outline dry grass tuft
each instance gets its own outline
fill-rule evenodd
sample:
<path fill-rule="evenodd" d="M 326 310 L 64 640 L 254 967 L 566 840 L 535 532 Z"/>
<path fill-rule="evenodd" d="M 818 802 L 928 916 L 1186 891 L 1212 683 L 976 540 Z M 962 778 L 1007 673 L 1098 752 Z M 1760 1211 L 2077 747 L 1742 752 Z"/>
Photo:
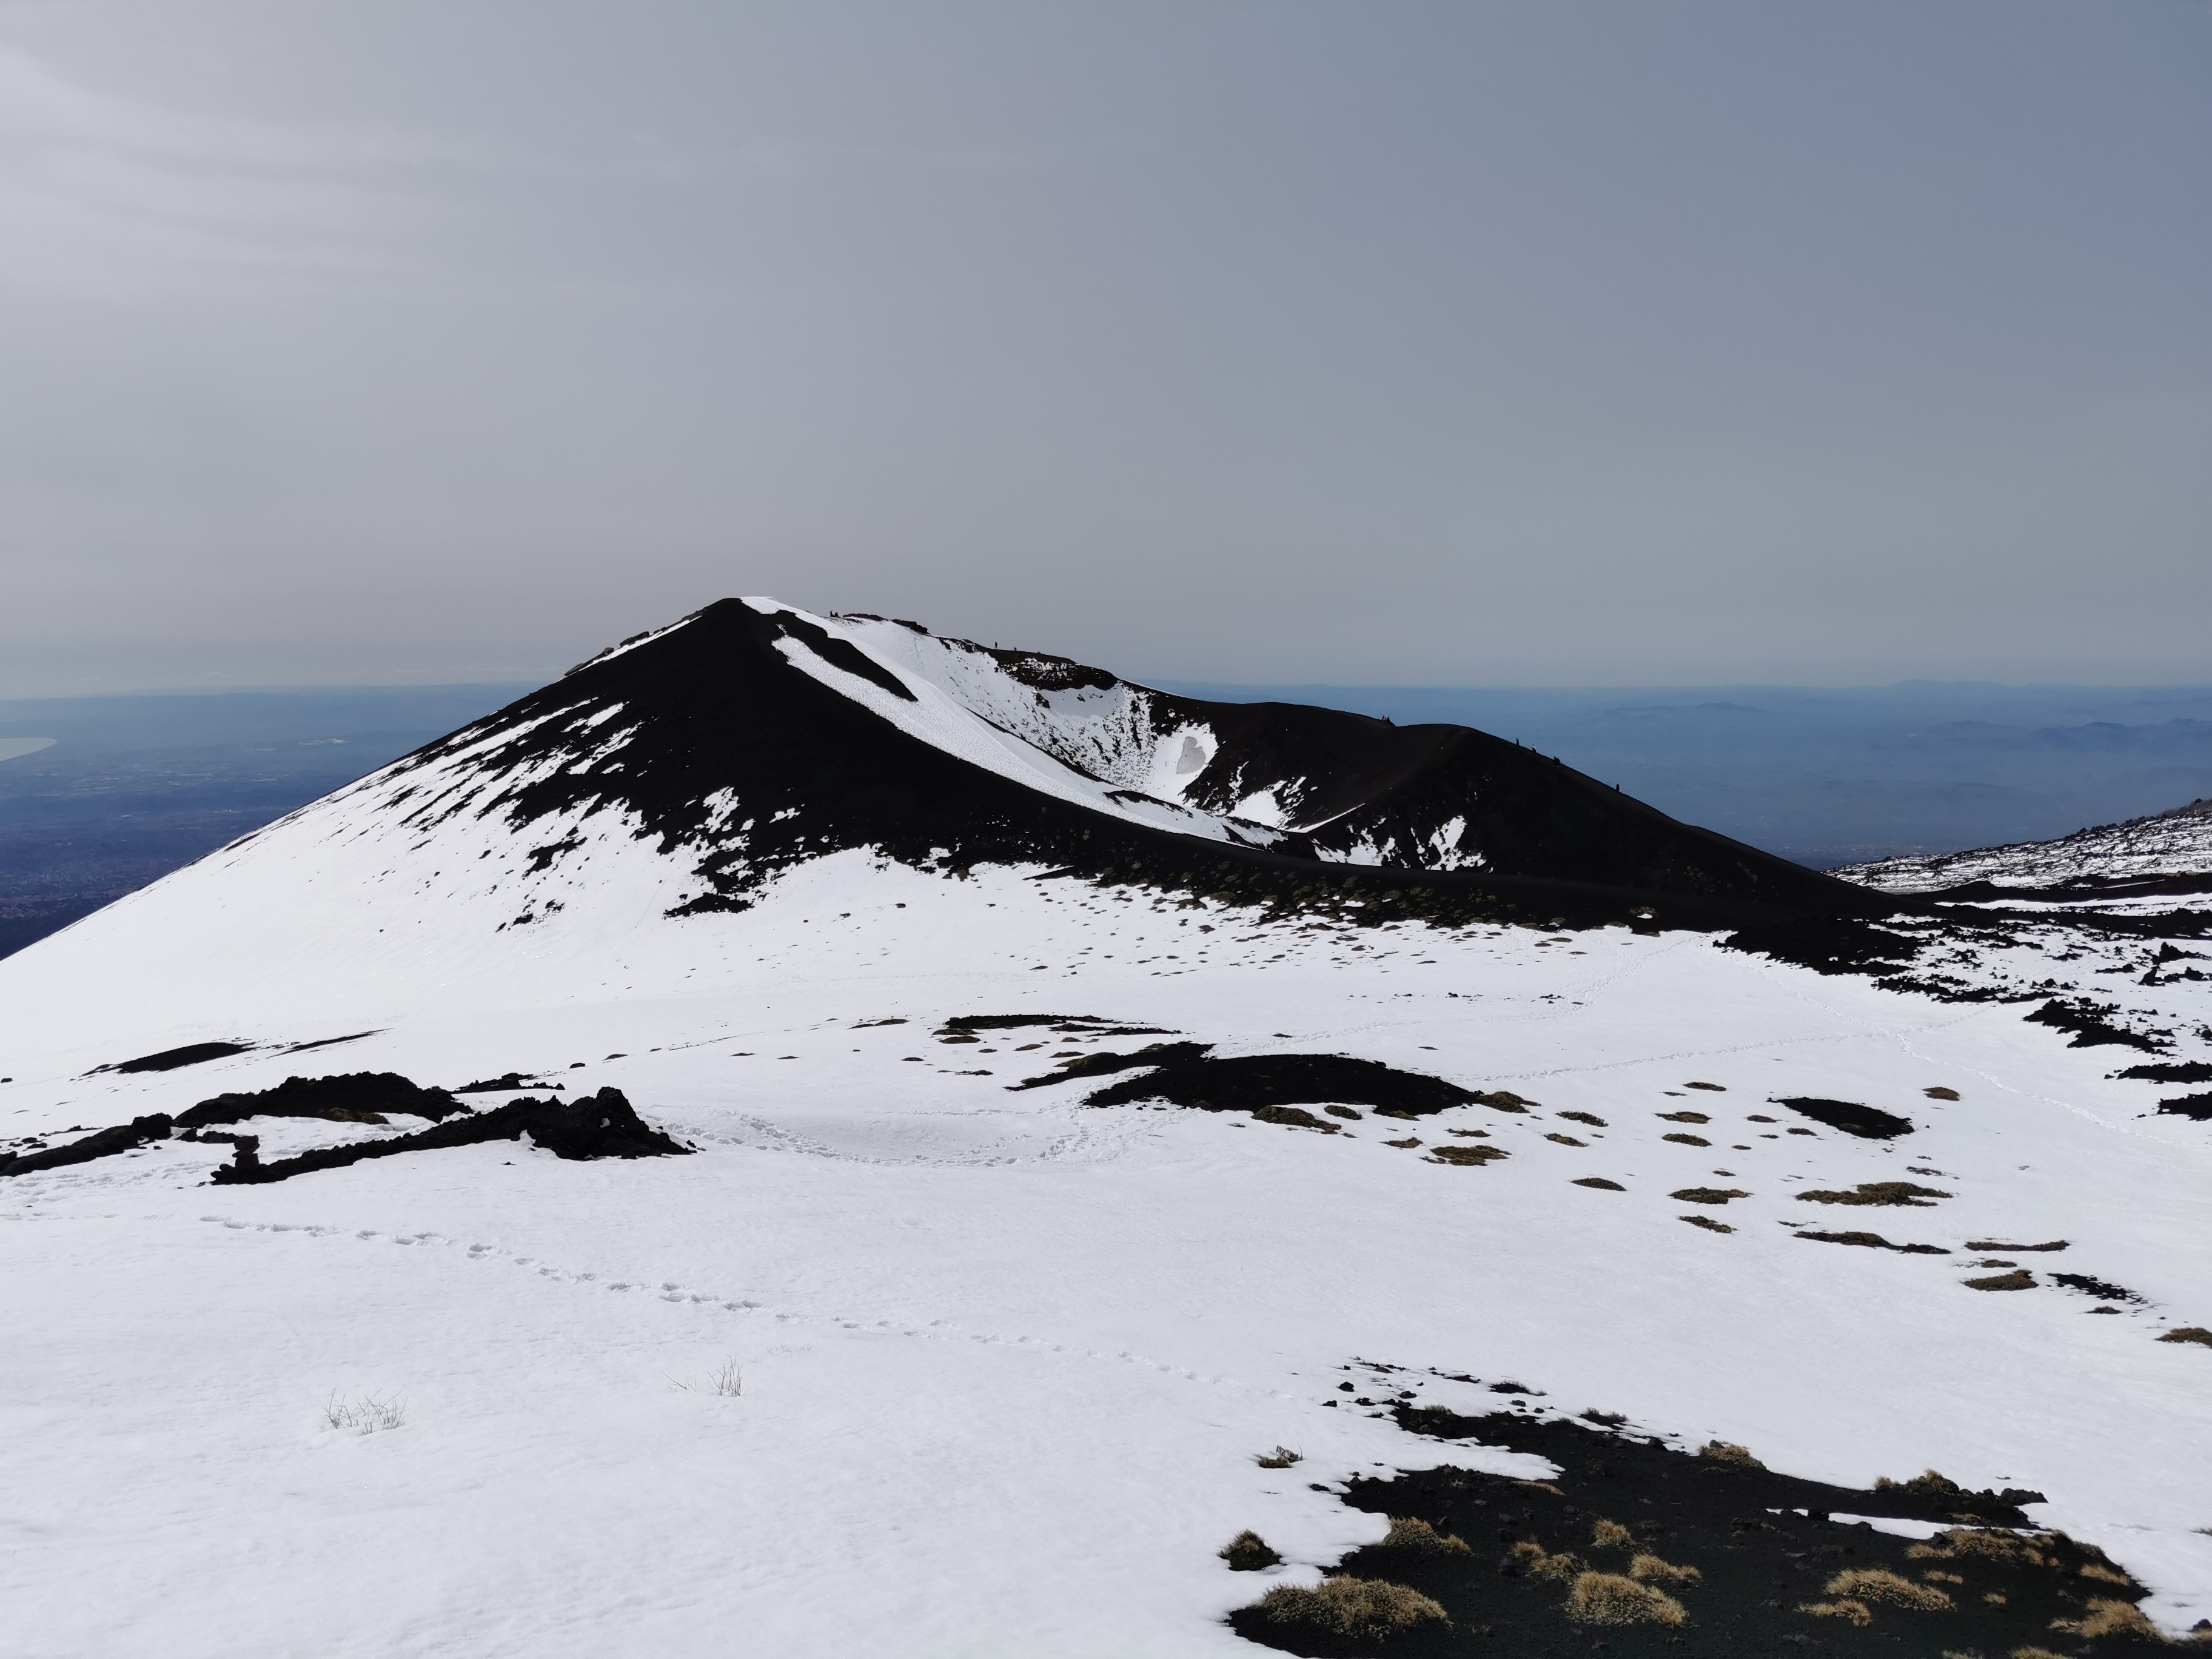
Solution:
<path fill-rule="evenodd" d="M 1676 1200 L 1723 1206 L 1735 1199 L 1751 1195 L 1742 1189 L 1693 1187 L 1677 1190 L 1669 1194 Z"/>
<path fill-rule="evenodd" d="M 1929 1099 L 1954 1102 L 1960 1100 L 1960 1095 L 1957 1091 L 1946 1086 L 1937 1085 L 1923 1089 L 1923 1095 Z"/>
<path fill-rule="evenodd" d="M 1558 1486 L 1551 1482 L 1523 1480 L 1516 1480 L 1513 1484 L 1522 1489 L 1541 1492 L 1553 1497 L 1564 1498 L 1565 1494 Z"/>
<path fill-rule="evenodd" d="M 1363 1640 L 1378 1640 L 1426 1625 L 1449 1626 L 1449 1619 L 1439 1603 L 1410 1588 L 1382 1581 L 1341 1577 L 1326 1580 L 1313 1589 L 1281 1584 L 1267 1591 L 1258 1607 L 1270 1621 Z"/>
<path fill-rule="evenodd" d="M 1468 1555 L 1471 1552 L 1465 1540 L 1455 1534 L 1439 1534 L 1427 1522 L 1410 1517 L 1391 1517 L 1388 1534 L 1380 1547 L 1436 1554 Z"/>
<path fill-rule="evenodd" d="M 1577 1148 L 1586 1147 L 1588 1143 L 1566 1134 L 1557 1133 L 1547 1133 L 1544 1138 L 1554 1143 Z"/>
<path fill-rule="evenodd" d="M 1431 1149 L 1427 1161 L 1461 1166 L 1477 1166 L 1510 1156 L 1503 1148 L 1486 1145 L 1471 1146 L 1439 1146 Z"/>
<path fill-rule="evenodd" d="M 2035 1288 L 2037 1282 L 2031 1273 L 2024 1269 L 2014 1269 L 2008 1273 L 1970 1279 L 1962 1282 L 1965 1287 L 1984 1291 L 2012 1291 Z"/>
<path fill-rule="evenodd" d="M 1701 1581 L 1702 1573 L 1696 1566 L 1673 1565 L 1653 1554 L 1640 1553 L 1634 1558 L 1630 1567 L 1630 1576 L 1639 1581 L 1670 1583 L 1696 1583 Z"/>
<path fill-rule="evenodd" d="M 2124 1635 L 2163 1642 L 2163 1637 L 2153 1622 L 2132 1602 L 2114 1599 L 2091 1600 L 2086 1615 L 2078 1621 L 2054 1621 L 2053 1628 L 2090 1639 L 2112 1635 Z"/>
<path fill-rule="evenodd" d="M 2036 1646 L 2026 1646 L 2011 1650 L 2009 1659 L 2066 1659 L 2066 1656 L 2057 1654 L 2049 1650 Z"/>
<path fill-rule="evenodd" d="M 1923 1575 L 1925 1581 L 1935 1583 L 1943 1583 L 1963 1586 L 1966 1581 L 1961 1575 L 1937 1569 L 1928 1569 Z"/>
<path fill-rule="evenodd" d="M 2133 1582 L 2126 1574 L 2099 1562 L 2089 1562 L 2080 1569 L 2079 1577 L 2128 1589 L 2135 1588 Z"/>
<path fill-rule="evenodd" d="M 1260 1455 L 1255 1459 L 1258 1467 L 1269 1469 L 1282 1469 L 1290 1468 L 1303 1461 L 1302 1454 L 1278 1444 L 1272 1453 Z"/>
<path fill-rule="evenodd" d="M 1684 1133 L 1673 1133 L 1662 1135 L 1662 1140 L 1669 1142 L 1699 1147 L 1709 1147 L 1712 1143 L 1702 1136 Z"/>
<path fill-rule="evenodd" d="M 1283 1127 L 1294 1127 L 1315 1129 L 1331 1133 L 1337 1133 L 1335 1126 L 1326 1122 L 1300 1108 L 1286 1106 L 1262 1105 L 1251 1109 L 1251 1115 L 1255 1120 Z"/>
<path fill-rule="evenodd" d="M 1949 1559 L 1976 1557 L 1998 1561 L 2013 1561 L 2032 1553 L 2018 1534 L 2002 1528 L 1951 1528 L 1926 1542 L 1914 1544 L 1906 1550 L 1907 1558 L 1917 1559 Z M 1885 1482 L 1878 1480 L 1875 1490 L 1882 1489 Z"/>
<path fill-rule="evenodd" d="M 1694 1111 L 1679 1111 L 1657 1114 L 1662 1121 L 1705 1125 L 1711 1121 L 1709 1115 Z"/>
<path fill-rule="evenodd" d="M 2177 1328 L 2163 1334 L 2157 1340 L 2162 1342 L 2177 1343 L 2193 1343 L 2212 1347 L 2212 1331 L 2201 1328 Z"/>
<path fill-rule="evenodd" d="M 1587 1565 L 1571 1553 L 1550 1554 L 1537 1543 L 1524 1540 L 1513 1545 L 1509 1553 L 1509 1561 L 1530 1576 L 1564 1581 L 1571 1580 L 1589 1571 Z"/>
<path fill-rule="evenodd" d="M 1913 1583 L 1884 1569 L 1852 1569 L 1835 1575 L 1824 1588 L 1826 1595 L 1863 1601 L 1883 1602 L 1922 1612 L 1948 1611 L 1954 1604 L 1945 1592 Z"/>
<path fill-rule="evenodd" d="M 1718 1222 L 1702 1215 L 1686 1215 L 1679 1218 L 1682 1221 L 1707 1231 L 1721 1233 L 1732 1233 L 1736 1230 L 1731 1225 Z"/>
<path fill-rule="evenodd" d="M 1699 1456 L 1727 1465 L 1752 1469 L 1764 1469 L 1765 1465 L 1741 1445 L 1712 1440 L 1701 1448 Z"/>
<path fill-rule="evenodd" d="M 326 1427 L 334 1431 L 365 1435 L 397 1429 L 404 1424 L 404 1398 L 367 1393 L 352 1401 L 333 1391 L 321 1413 Z"/>
<path fill-rule="evenodd" d="M 1261 1571 L 1280 1563 L 1284 1558 L 1255 1532 L 1248 1528 L 1241 1532 L 1217 1553 L 1232 1571 Z"/>
<path fill-rule="evenodd" d="M 1873 1489 L 1877 1492 L 1904 1491 L 1930 1500 L 1957 1498 L 1964 1496 L 1963 1489 L 1933 1468 L 1901 1483 L 1885 1475 L 1877 1477 Z"/>
<path fill-rule="evenodd" d="M 1608 1519 L 1600 1518 L 1595 1524 L 1592 1542 L 1592 1547 L 1632 1547 L 1636 1540 L 1629 1528 Z"/>
<path fill-rule="evenodd" d="M 1907 1182 L 1860 1182 L 1851 1192 L 1826 1189 L 1808 1190 L 1796 1194 L 1799 1200 L 1835 1205 L 1925 1207 L 1933 1207 L 1929 1200 L 1953 1196 L 1950 1193 Z"/>
<path fill-rule="evenodd" d="M 1620 1575 L 1584 1571 L 1574 1579 L 1565 1609 L 1569 1619 L 1581 1624 L 1615 1626 L 1651 1623 L 1676 1627 L 1686 1623 L 1686 1611 L 1680 1603 L 1661 1591 Z"/>
<path fill-rule="evenodd" d="M 1621 1184 L 1604 1177 L 1591 1176 L 1575 1179 L 1571 1184 L 1601 1190 L 1624 1192 L 1627 1190 Z"/>
<path fill-rule="evenodd" d="M 1595 1127 L 1608 1127 L 1607 1121 L 1590 1113 L 1576 1110 L 1564 1110 L 1556 1115 L 1562 1118 L 1579 1122 Z"/>
<path fill-rule="evenodd" d="M 1871 1611 L 1862 1601 L 1845 1599 L 1829 1602 L 1800 1604 L 1798 1611 L 1816 1617 L 1844 1619 L 1856 1626 L 1863 1628 L 1871 1623 Z"/>

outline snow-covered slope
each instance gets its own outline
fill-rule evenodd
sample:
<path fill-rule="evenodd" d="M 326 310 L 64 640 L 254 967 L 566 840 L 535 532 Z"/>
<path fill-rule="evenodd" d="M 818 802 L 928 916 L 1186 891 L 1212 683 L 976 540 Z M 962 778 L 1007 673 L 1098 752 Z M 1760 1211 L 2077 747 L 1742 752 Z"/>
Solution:
<path fill-rule="evenodd" d="M 2142 969 L 2201 939 L 2007 921 L 1960 950 L 1945 917 L 1893 919 L 1968 1000 L 1946 1000 L 1746 952 L 1704 931 L 1632 929 L 1621 890 L 1565 930 L 1407 905 L 1416 877 L 1299 849 L 1339 772 L 1293 753 L 1305 716 L 1215 717 L 1086 669 L 757 603 L 702 613 L 0 963 L 0 1154 L 309 1076 L 385 1072 L 449 1088 L 508 1075 L 573 1099 L 611 1086 L 696 1155 L 575 1163 L 522 1139 L 410 1152 L 265 1183 L 209 1185 L 234 1147 L 172 1135 L 78 1165 L 0 1176 L 0 1495 L 9 1650 L 44 1656 L 1249 1654 L 1222 1615 L 1383 1534 L 1339 1496 L 1351 1477 L 1443 1463 L 1540 1476 L 1528 1455 L 1408 1434 L 1389 1408 L 1412 1401 L 1475 1412 L 1510 1380 L 1531 1414 L 1603 1407 L 1656 1436 L 1745 1443 L 1773 1468 L 1855 1486 L 1935 1467 L 1970 1488 L 2035 1488 L 2034 1519 L 2107 1548 L 2174 1630 L 2212 1612 L 2212 1349 L 2162 1337 L 2212 1323 L 2211 1124 L 2158 1104 L 2212 1054 L 2206 981 Z M 1636 808 L 1592 830 L 1568 809 L 1615 796 L 1504 745 L 1498 779 L 1563 824 L 1510 843 L 1722 882 L 1723 854 Z M 1367 1061 L 1425 1099 L 1416 1119 L 1381 1116 L 1374 1097 L 1231 1110 L 1236 1077 Z M 260 1158 L 393 1140 L 414 1124 L 257 1115 Z M 1215 1552 L 1250 1527 L 1288 1558 L 1267 1573 L 1231 1573 Z M 1420 872 L 1437 892 L 1498 900 L 1491 872 Z M 1838 1127 L 1837 1102 L 1904 1121 L 1873 1138 Z M 2098 1000 L 2094 1024 L 2023 1020 L 2063 999 Z M 1893 1181 L 1925 1189 L 1894 1206 L 1832 1202 Z M 381 1432 L 330 1426 L 365 1403 L 397 1407 Z"/>
<path fill-rule="evenodd" d="M 2050 890 L 2049 896 L 2092 900 L 2116 897 L 2150 899 L 2212 891 L 2212 799 L 2202 799 L 2155 815 L 2081 830 L 2061 839 L 1944 854 L 1891 860 L 1836 871 L 1836 876 L 1895 894 L 1929 894 L 1982 884 L 2008 890 Z"/>

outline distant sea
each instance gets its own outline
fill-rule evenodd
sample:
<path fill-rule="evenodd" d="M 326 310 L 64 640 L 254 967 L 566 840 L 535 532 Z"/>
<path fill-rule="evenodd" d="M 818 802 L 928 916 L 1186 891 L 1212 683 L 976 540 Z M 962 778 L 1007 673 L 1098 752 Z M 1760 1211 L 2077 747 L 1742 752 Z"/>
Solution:
<path fill-rule="evenodd" d="M 1243 686 L 1164 682 L 1163 689 L 1224 701 L 1313 702 L 1412 724 L 1437 721 L 1474 726 L 1526 744 L 1677 816 L 1818 868 L 1909 852 L 1943 851 L 2053 836 L 2212 796 L 2212 688 L 2021 687 L 1929 683 L 1844 690 L 1737 686 L 1642 690 Z M 532 687 L 522 684 L 396 689 L 333 689 L 0 702 L 0 957 L 274 818 L 509 702 Z"/>

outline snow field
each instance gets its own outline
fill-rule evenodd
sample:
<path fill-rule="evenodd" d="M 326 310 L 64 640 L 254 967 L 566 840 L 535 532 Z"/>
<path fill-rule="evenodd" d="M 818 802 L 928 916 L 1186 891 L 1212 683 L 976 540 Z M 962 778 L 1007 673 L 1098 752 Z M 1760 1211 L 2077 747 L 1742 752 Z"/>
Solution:
<path fill-rule="evenodd" d="M 2051 1494 L 2042 1518 L 2106 1547 L 2159 1590 L 2150 1611 L 2179 1626 L 2212 1611 L 2212 1353 L 2153 1339 L 2168 1325 L 2208 1323 L 2203 1126 L 2147 1115 L 2156 1089 L 2106 1078 L 2130 1051 L 2073 1048 L 2007 1005 L 1942 1005 L 1719 950 L 1699 935 L 1312 927 L 994 870 L 952 882 L 844 854 L 792 871 L 752 912 L 664 921 L 682 872 L 601 822 L 585 861 L 537 878 L 478 872 L 469 823 L 455 819 L 390 877 L 341 839 L 260 862 L 251 888 L 204 863 L 0 967 L 11 1009 L 0 1135 L 98 1126 L 305 1073 L 384 1068 L 447 1086 L 516 1069 L 583 1091 L 611 1083 L 697 1158 L 568 1164 L 520 1144 L 404 1157 L 258 1188 L 199 1186 L 224 1149 L 179 1144 L 0 1184 L 9 1258 L 0 1489 L 15 1495 L 4 1575 L 28 1652 L 489 1654 L 740 1650 L 1207 1654 L 1241 1646 L 1214 1620 L 1268 1582 L 1224 1571 L 1212 1551 L 1249 1525 L 1307 1572 L 1381 1528 L 1307 1483 L 1485 1455 L 1405 1436 L 1335 1389 L 1360 1359 L 1525 1382 L 1548 1408 L 1621 1410 L 1653 1431 L 1741 1441 L 1776 1468 L 1857 1485 L 1934 1466 L 1969 1486 L 2028 1485 Z M 1161 1039 L 1060 1037 L 1038 1026 L 948 1046 L 933 1034 L 951 1016 L 1029 1012 L 1109 1016 L 1248 1052 L 1347 1052 L 1540 1102 L 1528 1115 L 1469 1107 L 1413 1124 L 1366 1117 L 1333 1137 L 1198 1112 L 1081 1108 L 1086 1082 L 1008 1093 L 1058 1054 Z M 1967 1238 L 2073 1242 L 2021 1265 L 2110 1279 L 2150 1300 L 2102 1317 L 2075 1291 L 1972 1292 Z M 193 1040 L 306 1042 L 378 1027 L 375 1036 L 295 1056 L 267 1049 L 167 1074 L 82 1077 L 88 1067 Z M 1799 1093 L 1867 1102 L 1922 1126 L 1894 1143 L 1853 1140 L 1765 1102 Z M 406 1424 L 363 1438 L 319 1426 L 331 1391 L 404 1395 Z M 1792 1194 L 1904 1178 L 1956 1194 L 1928 1208 L 1832 1207 Z M 1782 1223 L 1950 1247 L 1940 1258 L 1797 1241 Z M 1426 1162 L 1455 1127 L 1512 1154 L 1480 1170 Z M 1424 1396 L 1474 1411 L 1500 1397 L 1430 1376 Z M 2185 1018 L 2196 986 L 2127 989 Z M 697 1387 L 732 1357 L 746 1377 L 734 1401 Z M 1689 1185 L 1746 1189 L 1724 1208 L 1671 1200 Z M 1307 1461 L 1274 1474 L 1250 1460 L 1279 1442 Z M 542 919 L 501 929 L 526 889 Z"/>

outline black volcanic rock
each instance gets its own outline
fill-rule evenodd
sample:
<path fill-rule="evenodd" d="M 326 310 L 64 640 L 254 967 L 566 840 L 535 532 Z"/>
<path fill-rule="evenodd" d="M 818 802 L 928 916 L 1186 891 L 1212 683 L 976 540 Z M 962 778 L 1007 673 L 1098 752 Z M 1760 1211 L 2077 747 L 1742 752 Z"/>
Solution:
<path fill-rule="evenodd" d="M 228 1093 L 199 1103 L 175 1117 L 179 1128 L 193 1129 L 240 1121 L 254 1116 L 284 1116 L 382 1123 L 386 1113 L 418 1116 L 436 1121 L 465 1109 L 445 1091 L 422 1087 L 398 1074 L 362 1073 L 313 1078 L 291 1077 L 273 1088 L 252 1093 Z"/>
<path fill-rule="evenodd" d="M 14 1176 L 88 1162 L 133 1150 L 152 1140 L 169 1139 L 174 1123 L 167 1115 L 153 1114 L 132 1120 L 131 1123 L 91 1133 L 82 1139 L 61 1146 L 47 1148 L 10 1158 L 0 1157 L 0 1176 Z"/>
<path fill-rule="evenodd" d="M 479 723 L 399 762 L 393 799 L 417 828 L 461 812 L 501 814 L 525 839 L 540 820 L 611 809 L 635 814 L 635 833 L 690 860 L 696 884 L 671 914 L 744 908 L 777 872 L 823 854 L 864 846 L 907 865 L 955 873 L 979 863 L 1045 862 L 1066 873 L 1287 904 L 1356 898 L 1413 915 L 1617 922 L 1656 908 L 1660 923 L 1754 925 L 1801 915 L 1880 912 L 1893 902 L 1673 819 L 1551 759 L 1465 727 L 1395 726 L 1358 715 L 1294 705 L 1206 703 L 1135 689 L 1156 731 L 1203 723 L 1218 743 L 1188 790 L 1188 805 L 1217 814 L 1271 787 L 1285 809 L 1286 830 L 1268 847 L 1157 829 L 1048 794 L 933 746 L 796 665 L 785 653 L 803 653 L 902 699 L 912 696 L 890 671 L 806 617 L 725 599 L 672 629 L 604 654 Z M 965 647 L 1042 697 L 1056 686 L 1115 687 L 1111 675 L 1060 659 Z M 549 867 L 582 843 L 564 830 L 532 850 L 537 868 Z M 1473 869 L 1424 868 L 1441 842 Z M 1341 862 L 1355 848 L 1380 864 Z M 1247 825 L 1255 843 L 1279 833 Z"/>
<path fill-rule="evenodd" d="M 255 1146 L 236 1145 L 233 1163 L 214 1171 L 212 1184 L 261 1184 L 402 1153 L 446 1149 L 528 1136 L 534 1143 L 567 1160 L 687 1155 L 690 1150 L 641 1121 L 621 1091 L 605 1086 L 593 1096 L 574 1101 L 528 1098 L 510 1102 L 484 1113 L 456 1116 L 415 1133 L 314 1150 L 266 1164 L 260 1163 Z"/>

